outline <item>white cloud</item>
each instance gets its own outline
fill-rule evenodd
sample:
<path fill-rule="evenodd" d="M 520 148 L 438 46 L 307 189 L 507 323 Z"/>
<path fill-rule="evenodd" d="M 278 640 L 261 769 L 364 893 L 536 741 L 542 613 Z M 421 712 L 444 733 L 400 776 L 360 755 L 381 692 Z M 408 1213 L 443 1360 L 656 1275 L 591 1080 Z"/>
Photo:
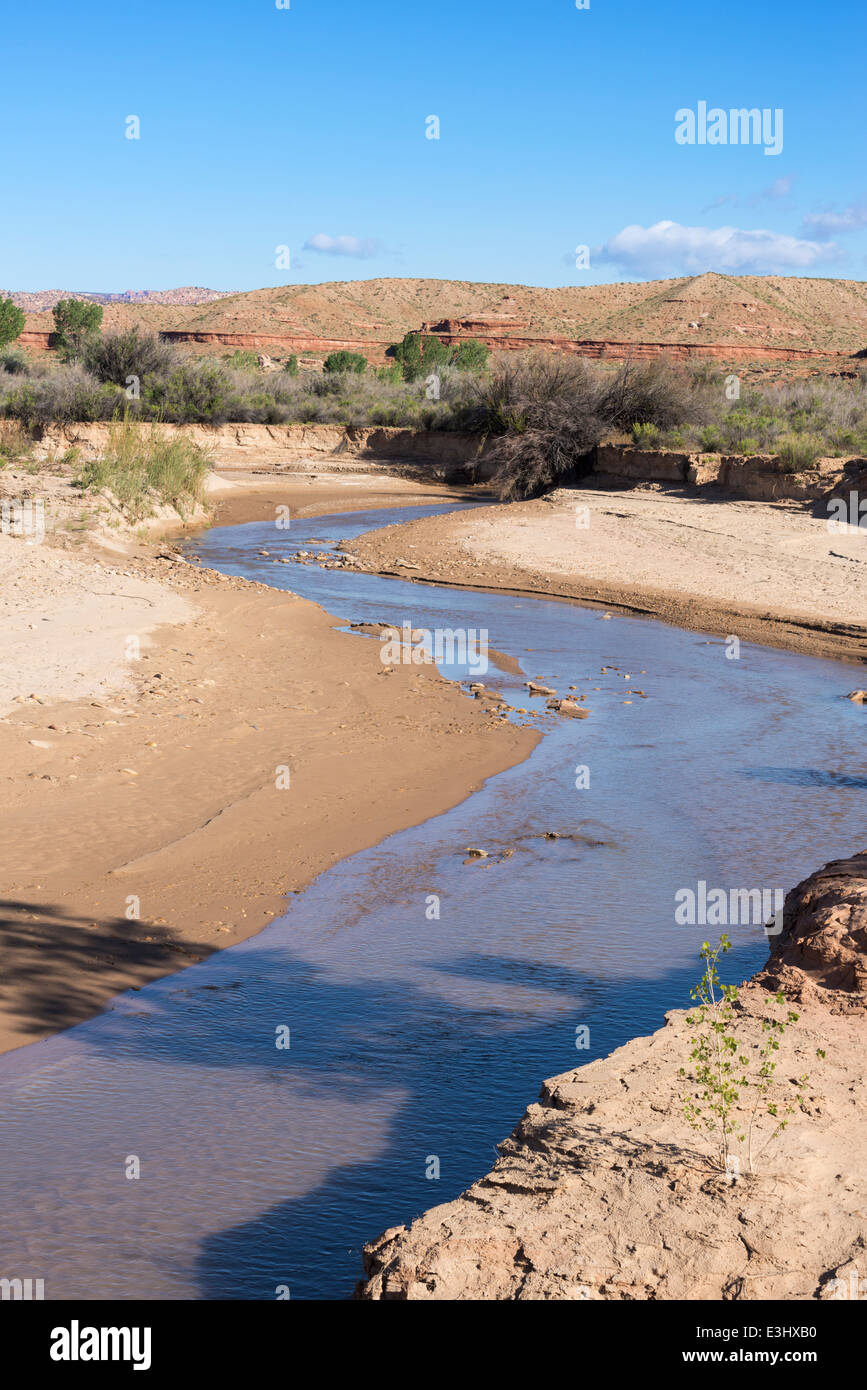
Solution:
<path fill-rule="evenodd" d="M 756 200 L 766 198 L 772 201 L 787 197 L 791 193 L 794 181 L 794 177 L 790 175 L 779 178 L 766 188 L 760 191 Z"/>
<path fill-rule="evenodd" d="M 333 237 L 323 233 L 317 233 L 305 242 L 303 249 L 330 255 L 366 259 L 376 255 L 380 248 L 380 244 L 377 240 L 369 238 L 363 239 L 345 235 Z"/>
<path fill-rule="evenodd" d="M 659 276 L 710 271 L 758 273 L 779 273 L 791 270 L 805 270 L 819 262 L 837 258 L 839 251 L 832 243 L 821 243 L 761 229 L 747 230 L 729 226 L 714 228 L 684 226 L 672 221 L 661 221 L 648 228 L 636 224 L 625 227 L 594 253 L 594 259 L 618 264 L 635 275 Z"/>
<path fill-rule="evenodd" d="M 848 233 L 867 226 L 867 203 L 851 204 L 840 212 L 830 210 L 805 216 L 802 225 L 805 232 L 823 241 L 827 240 L 835 235 Z"/>
<path fill-rule="evenodd" d="M 791 193 L 794 182 L 794 175 L 788 175 L 779 178 L 769 185 L 750 195 L 745 196 L 735 193 L 730 193 L 718 196 L 712 202 L 702 209 L 702 213 L 727 205 L 747 207 L 754 207 L 765 201 L 775 202 L 787 198 Z"/>

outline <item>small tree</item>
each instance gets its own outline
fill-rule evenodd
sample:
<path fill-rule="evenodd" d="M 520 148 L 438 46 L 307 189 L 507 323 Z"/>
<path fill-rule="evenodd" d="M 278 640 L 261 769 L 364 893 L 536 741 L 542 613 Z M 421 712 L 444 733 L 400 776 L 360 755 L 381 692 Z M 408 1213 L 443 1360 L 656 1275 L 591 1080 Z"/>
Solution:
<path fill-rule="evenodd" d="M 477 339 L 467 339 L 455 349 L 452 358 L 452 365 L 460 370 L 473 371 L 483 371 L 487 366 L 490 355 L 490 351 L 487 346 Z"/>
<path fill-rule="evenodd" d="M 284 371 L 291 377 L 297 377 L 299 372 L 299 365 L 297 356 L 293 353 L 287 360 L 284 367 Z"/>
<path fill-rule="evenodd" d="M 84 300 L 70 299 L 62 299 L 54 307 L 53 314 L 57 339 L 57 347 L 61 357 L 67 360 L 81 355 L 89 341 L 99 333 L 103 316 L 103 309 L 101 305 Z"/>
<path fill-rule="evenodd" d="M 365 372 L 368 364 L 366 358 L 361 354 L 345 350 L 340 350 L 329 354 L 324 363 L 324 371 L 328 373 L 342 373 L 351 372 L 361 374 Z"/>
<path fill-rule="evenodd" d="M 779 1039 L 799 1015 L 788 1008 L 782 1017 L 762 1019 L 761 1040 L 755 1047 L 739 1038 L 736 1028 L 739 992 L 737 986 L 721 984 L 718 971 L 719 958 L 732 949 L 730 938 L 723 934 L 716 949 L 704 942 L 700 951 L 706 970 L 690 996 L 700 1007 L 685 1018 L 694 1035 L 690 1052 L 691 1072 L 681 1067 L 679 1076 L 692 1082 L 683 1102 L 684 1114 L 694 1130 L 704 1131 L 716 1141 L 718 1166 L 725 1171 L 732 1169 L 734 1141 L 745 1144 L 748 1169 L 752 1174 L 756 1158 L 788 1124 L 788 1118 L 801 1102 L 808 1076 L 796 1077 L 795 1090 L 777 1100 L 774 1083 Z M 759 1119 L 767 1115 L 773 1126 L 757 1151 L 755 1145 Z M 781 991 L 772 996 L 774 1003 L 785 1008 L 786 1001 Z M 823 1057 L 825 1052 L 817 1048 L 817 1057 Z"/>
<path fill-rule="evenodd" d="M 444 366 L 450 361 L 451 352 L 437 337 L 409 332 L 401 342 L 391 347 L 390 353 L 401 367 L 404 380 L 413 381 L 423 374 L 428 374 L 440 366 Z"/>
<path fill-rule="evenodd" d="M 25 314 L 10 298 L 0 299 L 0 347 L 4 347 L 11 342 L 18 338 L 25 325 Z"/>

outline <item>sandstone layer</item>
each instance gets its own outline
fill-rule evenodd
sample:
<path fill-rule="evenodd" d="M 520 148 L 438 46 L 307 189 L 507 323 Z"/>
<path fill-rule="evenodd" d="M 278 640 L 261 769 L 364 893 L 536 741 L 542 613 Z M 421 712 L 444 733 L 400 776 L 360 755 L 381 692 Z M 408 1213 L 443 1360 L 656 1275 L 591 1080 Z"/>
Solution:
<path fill-rule="evenodd" d="M 389 1230 L 364 1249 L 366 1279 L 358 1295 L 367 1300 L 823 1300 L 849 1297 L 867 1272 L 867 1116 L 861 1078 L 867 1007 L 867 851 L 826 866 L 787 895 L 783 927 L 765 969 L 740 989 L 737 1029 L 752 1064 L 763 1039 L 762 1020 L 796 1012 L 777 1054 L 779 1103 L 794 1106 L 787 1128 L 771 1140 L 773 1120 L 762 1123 L 753 1174 L 738 1144 L 728 1174 L 713 1165 L 712 1142 L 689 1127 L 682 1107 L 692 1034 L 681 1011 L 671 1012 L 659 1032 L 632 1041 L 605 1058 L 548 1080 L 500 1152 L 495 1168 L 454 1201 L 434 1208 L 406 1227 Z"/>

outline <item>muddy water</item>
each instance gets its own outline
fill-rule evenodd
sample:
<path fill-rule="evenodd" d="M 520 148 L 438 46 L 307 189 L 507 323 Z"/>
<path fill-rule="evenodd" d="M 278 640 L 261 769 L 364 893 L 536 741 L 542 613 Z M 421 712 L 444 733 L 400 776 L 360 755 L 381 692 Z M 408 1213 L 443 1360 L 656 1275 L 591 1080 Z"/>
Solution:
<path fill-rule="evenodd" d="M 364 1239 L 454 1195 L 492 1164 L 496 1148 L 546 1078 L 660 1025 L 665 1009 L 686 1004 L 700 942 L 712 929 L 675 923 L 675 892 L 704 880 L 710 887 L 787 888 L 822 862 L 861 845 L 866 784 L 862 712 L 842 697 L 853 684 L 852 668 L 747 645 L 730 661 L 724 643 L 652 622 L 615 618 L 562 603 L 424 587 L 362 575 L 271 563 L 298 548 L 317 549 L 394 519 L 391 512 L 294 521 L 289 533 L 259 524 L 212 530 L 192 548 L 209 564 L 297 591 L 346 620 L 488 630 L 490 645 L 519 659 L 523 677 L 490 670 L 485 678 L 518 705 L 543 710 L 520 689 L 525 677 L 586 693 L 590 719 L 547 721 L 548 735 L 525 763 L 492 780 L 460 807 L 346 861 L 322 876 L 259 936 L 169 979 L 117 998 L 101 1018 L 0 1059 L 0 1148 L 3 1200 L 0 1276 L 45 1278 L 47 1298 L 274 1299 L 283 1287 L 295 1298 L 343 1298 L 352 1291 Z M 733 926 L 732 979 L 750 973 L 767 954 L 762 925 Z M 132 1155 L 141 1162 L 138 1180 L 125 1176 Z M 488 857 L 468 859 L 467 846 L 485 848 Z"/>

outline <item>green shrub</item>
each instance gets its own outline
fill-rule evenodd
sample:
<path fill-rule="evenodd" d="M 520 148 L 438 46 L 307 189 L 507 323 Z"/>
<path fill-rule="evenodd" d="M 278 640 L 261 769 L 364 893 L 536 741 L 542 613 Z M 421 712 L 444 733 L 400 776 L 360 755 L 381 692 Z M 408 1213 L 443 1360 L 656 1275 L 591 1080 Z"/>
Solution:
<path fill-rule="evenodd" d="M 289 377 L 297 377 L 299 373 L 299 365 L 297 356 L 293 354 L 287 359 L 283 369 Z"/>
<path fill-rule="evenodd" d="M 634 443 L 641 448 L 652 449 L 658 446 L 660 439 L 660 431 L 657 425 L 649 423 L 634 423 L 632 427 L 632 434 Z"/>
<path fill-rule="evenodd" d="M 452 354 L 451 363 L 456 369 L 463 371 L 482 371 L 487 368 L 490 356 L 490 350 L 486 345 L 475 339 L 468 339 L 457 346 Z"/>
<path fill-rule="evenodd" d="M 699 431 L 698 436 L 701 452 L 708 453 L 720 453 L 724 451 L 724 445 L 720 428 L 716 425 L 703 426 Z"/>
<path fill-rule="evenodd" d="M 258 354 L 250 350 L 236 349 L 233 353 L 224 355 L 223 360 L 228 367 L 238 370 L 259 371 Z"/>
<path fill-rule="evenodd" d="M 776 1005 L 779 1012 L 762 1017 L 757 1036 L 749 1036 L 744 1029 L 744 1015 L 738 987 L 720 982 L 719 960 L 732 949 L 730 939 L 724 934 L 716 948 L 704 941 L 700 954 L 705 966 L 702 978 L 690 993 L 696 1008 L 685 1017 L 690 1039 L 688 1062 L 678 1073 L 685 1085 L 682 1100 L 684 1116 L 693 1129 L 707 1136 L 712 1145 L 711 1163 L 729 1176 L 739 1175 L 742 1157 L 746 1173 L 753 1174 L 758 1158 L 788 1125 L 790 1117 L 803 1106 L 808 1074 L 790 1075 L 791 1063 L 778 1078 L 776 1054 L 789 1027 L 800 1019 L 798 1013 L 790 1009 L 782 990 L 769 996 L 769 1005 Z M 817 1047 L 816 1056 L 824 1059 L 825 1052 Z"/>
<path fill-rule="evenodd" d="M 355 373 L 361 374 L 365 372 L 368 364 L 366 358 L 361 354 L 343 350 L 330 353 L 324 361 L 323 368 L 325 372 L 330 374 Z"/>
<path fill-rule="evenodd" d="M 101 305 L 89 301 L 69 298 L 61 300 L 56 303 L 53 310 L 57 348 L 62 360 L 70 360 L 80 356 L 91 339 L 99 333 L 102 324 L 103 310 Z"/>
<path fill-rule="evenodd" d="M 0 302 L 0 347 L 4 347 L 9 343 L 18 338 L 25 325 L 26 317 L 23 311 L 12 302 L 11 298 L 2 298 Z"/>

